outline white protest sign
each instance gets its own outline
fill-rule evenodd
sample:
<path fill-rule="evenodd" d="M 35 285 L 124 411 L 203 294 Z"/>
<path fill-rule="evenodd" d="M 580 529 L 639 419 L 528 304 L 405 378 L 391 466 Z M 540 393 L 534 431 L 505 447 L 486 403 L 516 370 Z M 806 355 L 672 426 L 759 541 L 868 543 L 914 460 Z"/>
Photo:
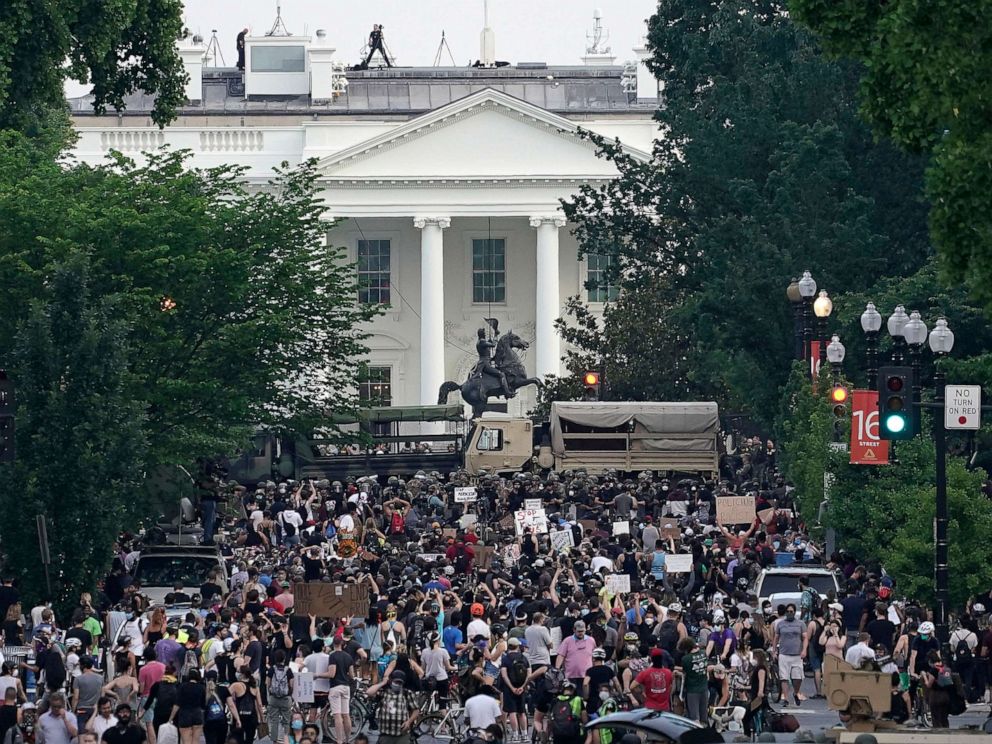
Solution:
<path fill-rule="evenodd" d="M 524 530 L 529 527 L 536 533 L 541 534 L 547 533 L 548 529 L 546 515 L 544 509 L 525 509 L 514 512 L 516 535 L 524 535 Z"/>
<path fill-rule="evenodd" d="M 557 655 L 557 651 L 562 641 L 562 630 L 560 626 L 554 626 L 550 628 L 550 633 L 552 644 L 552 648 L 550 653 L 553 657 Z"/>
<path fill-rule="evenodd" d="M 946 385 L 944 398 L 945 428 L 961 430 L 976 430 L 980 429 L 981 407 L 981 387 L 977 385 Z"/>
<path fill-rule="evenodd" d="M 296 703 L 314 703 L 314 674 L 308 671 L 302 671 L 294 674 L 294 683 L 293 697 Z"/>
<path fill-rule="evenodd" d="M 462 529 L 466 529 L 468 527 L 477 523 L 478 519 L 478 515 L 472 513 L 468 513 L 460 516 L 460 525 Z"/>
<path fill-rule="evenodd" d="M 692 569 L 693 562 L 691 554 L 667 554 L 665 557 L 665 563 L 664 567 L 667 573 L 689 573 Z"/>
<path fill-rule="evenodd" d="M 550 532 L 550 539 L 552 548 L 559 552 L 567 552 L 570 548 L 574 546 L 574 538 L 571 529 Z"/>
<path fill-rule="evenodd" d="M 477 501 L 477 491 L 475 487 L 456 487 L 454 490 L 455 503 L 468 503 Z"/>
<path fill-rule="evenodd" d="M 543 508 L 543 504 L 542 499 L 538 498 L 530 498 L 525 500 L 524 505 L 524 509 L 531 510 L 538 510 Z"/>
<path fill-rule="evenodd" d="M 609 593 L 615 595 L 631 592 L 630 581 L 630 576 L 627 574 L 611 574 L 606 576 L 606 588 Z"/>
<path fill-rule="evenodd" d="M 426 554 L 420 554 L 418 557 L 424 561 L 430 563 L 439 561 L 443 559 L 446 555 L 439 553 L 428 553 Z"/>
<path fill-rule="evenodd" d="M 613 522 L 613 535 L 616 536 L 624 534 L 630 534 L 630 527 L 629 522 L 625 521 L 618 522 Z"/>

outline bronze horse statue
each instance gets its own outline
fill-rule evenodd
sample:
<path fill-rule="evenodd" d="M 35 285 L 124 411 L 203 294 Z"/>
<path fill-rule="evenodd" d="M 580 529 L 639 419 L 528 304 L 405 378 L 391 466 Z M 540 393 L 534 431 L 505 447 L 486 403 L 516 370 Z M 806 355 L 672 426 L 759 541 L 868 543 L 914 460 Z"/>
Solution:
<path fill-rule="evenodd" d="M 474 418 L 481 416 L 491 396 L 504 395 L 500 380 L 496 376 L 487 372 L 479 376 L 471 375 L 463 385 L 453 381 L 447 381 L 440 387 L 438 401 L 439 405 L 447 404 L 449 394 L 458 389 L 463 400 L 472 406 Z M 505 374 L 511 393 L 522 387 L 530 385 L 543 386 L 540 379 L 527 376 L 523 363 L 516 354 L 514 349 L 526 350 L 530 345 L 510 330 L 499 338 L 493 358 L 493 363 Z"/>

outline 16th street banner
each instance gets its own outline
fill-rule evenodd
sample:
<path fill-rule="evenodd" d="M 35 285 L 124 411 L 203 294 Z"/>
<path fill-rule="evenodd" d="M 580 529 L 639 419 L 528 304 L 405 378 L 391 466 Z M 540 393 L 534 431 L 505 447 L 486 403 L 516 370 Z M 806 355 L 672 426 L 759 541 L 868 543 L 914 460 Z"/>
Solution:
<path fill-rule="evenodd" d="M 851 419 L 850 464 L 875 465 L 887 464 L 889 456 L 889 442 L 879 438 L 878 392 L 870 390 L 854 390 L 852 396 Z"/>

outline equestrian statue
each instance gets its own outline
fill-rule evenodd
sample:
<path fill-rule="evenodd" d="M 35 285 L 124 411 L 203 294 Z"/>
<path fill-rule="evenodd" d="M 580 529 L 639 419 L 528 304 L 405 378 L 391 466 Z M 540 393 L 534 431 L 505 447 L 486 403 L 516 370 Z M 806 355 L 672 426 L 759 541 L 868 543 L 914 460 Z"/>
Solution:
<path fill-rule="evenodd" d="M 497 319 L 487 319 L 487 324 L 493 329 L 493 339 L 489 338 L 484 328 L 479 328 L 476 349 L 480 358 L 463 384 L 447 380 L 439 390 L 438 405 L 446 404 L 450 393 L 459 390 L 463 400 L 472 406 L 474 417 L 480 417 L 487 405 L 490 397 L 514 398 L 519 388 L 530 385 L 542 386 L 540 379 L 527 376 L 523 363 L 513 349 L 527 350 L 529 344 L 510 330 L 500 337 Z"/>

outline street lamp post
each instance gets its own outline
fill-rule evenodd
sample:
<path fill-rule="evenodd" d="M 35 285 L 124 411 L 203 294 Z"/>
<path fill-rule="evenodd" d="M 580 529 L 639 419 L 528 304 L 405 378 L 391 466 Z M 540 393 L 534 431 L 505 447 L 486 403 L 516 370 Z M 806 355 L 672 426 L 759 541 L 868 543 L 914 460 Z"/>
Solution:
<path fill-rule="evenodd" d="M 786 291 L 788 300 L 791 304 L 793 312 L 795 358 L 801 360 L 803 356 L 803 298 L 800 291 L 798 278 L 793 277 Z"/>
<path fill-rule="evenodd" d="M 887 329 L 893 340 L 892 363 L 896 366 L 902 365 L 904 360 L 903 353 L 905 346 L 905 342 L 903 334 L 903 329 L 909 318 L 906 313 L 903 305 L 898 305 L 891 316 L 887 319 Z"/>
<path fill-rule="evenodd" d="M 934 420 L 933 424 L 936 453 L 935 546 L 934 560 L 937 607 L 936 618 L 936 628 L 938 637 L 943 645 L 949 642 L 948 617 L 949 593 L 948 566 L 948 511 L 946 483 L 946 449 L 943 407 L 945 376 L 938 362 L 953 349 L 954 335 L 950 330 L 944 318 L 939 318 L 929 336 L 929 347 L 937 358 L 934 377 L 935 391 L 935 402 L 939 405 L 934 410 Z"/>
<path fill-rule="evenodd" d="M 865 334 L 867 346 L 868 376 L 868 388 L 874 390 L 877 385 L 877 350 L 878 334 L 881 327 L 882 319 L 874 304 L 869 302 L 861 316 L 860 320 L 862 328 Z"/>
<path fill-rule="evenodd" d="M 825 290 L 821 290 L 813 305 L 814 312 L 818 320 L 819 342 L 819 360 L 821 365 L 827 361 L 826 350 L 827 340 L 826 336 L 827 332 L 827 320 L 832 312 L 833 306 L 832 302 Z"/>
<path fill-rule="evenodd" d="M 810 271 L 805 270 L 802 276 L 798 282 L 798 287 L 802 303 L 803 319 L 803 358 L 805 359 L 811 349 L 812 331 L 812 322 L 811 313 L 813 302 L 813 298 L 816 292 L 816 282 L 812 277 Z M 812 366 L 810 366 L 810 374 L 812 378 Z"/>

